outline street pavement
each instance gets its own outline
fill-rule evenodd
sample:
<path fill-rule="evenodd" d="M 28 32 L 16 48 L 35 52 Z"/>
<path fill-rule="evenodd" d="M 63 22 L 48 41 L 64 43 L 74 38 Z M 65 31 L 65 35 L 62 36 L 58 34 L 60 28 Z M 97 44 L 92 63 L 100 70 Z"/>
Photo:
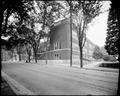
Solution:
<path fill-rule="evenodd" d="M 38 95 L 115 95 L 117 91 L 118 83 L 118 72 L 112 72 L 93 70 L 83 69 L 66 66 L 58 66 L 46 64 L 25 63 L 13 62 L 15 63 L 10 62 L 12 63 L 2 63 L 2 71 L 25 87 L 26 88 L 32 92 Z"/>

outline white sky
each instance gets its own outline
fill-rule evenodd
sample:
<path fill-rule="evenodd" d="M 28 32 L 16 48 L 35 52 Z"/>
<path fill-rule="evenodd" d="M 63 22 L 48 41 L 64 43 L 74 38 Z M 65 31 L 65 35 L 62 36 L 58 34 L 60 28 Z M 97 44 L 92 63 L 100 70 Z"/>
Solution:
<path fill-rule="evenodd" d="M 107 30 L 106 32 L 107 26 L 108 12 L 108 11 L 104 13 L 99 15 L 99 16 L 94 19 L 93 20 L 91 23 L 90 25 L 89 23 L 89 27 L 87 33 L 87 37 L 95 44 L 99 46 L 100 46 L 100 47 L 105 45 L 105 39 L 106 41 L 105 37 L 106 39 L 106 34 Z M 109 8 L 110 6 L 109 7 L 110 2 L 108 1 L 104 1 L 104 7 L 103 5 L 104 9 L 103 7 L 104 10 Z"/>

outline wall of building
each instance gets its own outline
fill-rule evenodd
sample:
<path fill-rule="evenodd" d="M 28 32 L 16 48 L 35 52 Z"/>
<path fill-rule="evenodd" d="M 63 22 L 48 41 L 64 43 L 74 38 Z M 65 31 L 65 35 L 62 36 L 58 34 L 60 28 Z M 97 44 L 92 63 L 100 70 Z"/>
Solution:
<path fill-rule="evenodd" d="M 41 59 L 44 60 L 46 59 L 51 60 L 70 60 L 70 27 L 69 23 L 70 25 L 69 21 L 66 20 L 66 21 L 60 23 L 51 30 L 50 43 L 50 51 L 43 53 L 42 54 L 44 55 L 41 55 Z M 78 65 L 80 64 L 80 54 L 78 42 L 77 32 L 74 30 L 72 30 L 72 60 L 73 64 Z M 83 49 L 83 56 L 84 62 L 90 62 L 88 61 L 92 60 L 92 54 L 95 46 L 91 41 L 87 39 L 85 45 Z"/>
<path fill-rule="evenodd" d="M 67 21 L 61 24 L 56 26 L 51 30 L 52 32 L 50 39 L 50 50 L 53 52 L 49 52 L 50 55 L 51 53 L 50 57 L 51 55 L 50 59 L 69 59 L 70 57 L 69 58 L 70 55 L 69 54 L 70 42 L 69 43 L 70 39 L 70 33 L 69 33 L 70 31 L 70 27 L 68 23 L 70 22 Z M 54 50 L 54 52 L 52 51 Z"/>

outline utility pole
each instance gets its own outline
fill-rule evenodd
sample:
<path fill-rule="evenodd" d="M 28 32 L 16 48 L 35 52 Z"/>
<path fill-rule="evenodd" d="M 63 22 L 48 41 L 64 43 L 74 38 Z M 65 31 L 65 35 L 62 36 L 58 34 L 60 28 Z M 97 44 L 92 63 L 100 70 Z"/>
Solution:
<path fill-rule="evenodd" d="M 72 67 L 72 4 L 70 0 L 70 67 Z"/>
<path fill-rule="evenodd" d="M 48 37 L 45 39 L 47 39 L 46 42 L 46 65 L 48 62 L 47 63 L 48 58 L 47 57 L 49 53 L 47 52 L 48 50 L 47 51 L 48 45 Z"/>

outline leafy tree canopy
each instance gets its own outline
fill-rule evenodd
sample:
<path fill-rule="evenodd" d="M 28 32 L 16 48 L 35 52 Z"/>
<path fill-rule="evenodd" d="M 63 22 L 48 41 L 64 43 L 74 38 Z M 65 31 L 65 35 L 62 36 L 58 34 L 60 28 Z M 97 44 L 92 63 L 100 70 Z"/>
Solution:
<path fill-rule="evenodd" d="M 10 0 L 2 0 L 1 16 L 2 21 L 1 24 L 1 35 L 6 36 L 8 35 L 6 34 L 8 30 L 7 29 L 9 26 L 10 25 L 14 22 L 12 20 L 10 24 L 10 17 L 13 16 L 14 20 L 16 18 L 20 24 L 21 23 L 24 21 L 28 20 L 29 16 L 28 12 L 33 8 L 32 3 L 32 1 L 20 0 L 14 0 L 16 1 Z"/>
<path fill-rule="evenodd" d="M 113 55 L 118 55 L 118 47 L 120 43 L 118 39 L 119 39 L 119 28 L 117 16 L 116 11 L 115 9 L 111 7 L 109 12 L 108 23 L 107 21 L 108 26 L 107 33 L 106 42 L 105 49 L 107 50 L 108 54 Z"/>
<path fill-rule="evenodd" d="M 98 59 L 102 59 L 103 55 L 99 47 L 97 45 L 94 49 L 93 56 L 93 58 Z"/>

